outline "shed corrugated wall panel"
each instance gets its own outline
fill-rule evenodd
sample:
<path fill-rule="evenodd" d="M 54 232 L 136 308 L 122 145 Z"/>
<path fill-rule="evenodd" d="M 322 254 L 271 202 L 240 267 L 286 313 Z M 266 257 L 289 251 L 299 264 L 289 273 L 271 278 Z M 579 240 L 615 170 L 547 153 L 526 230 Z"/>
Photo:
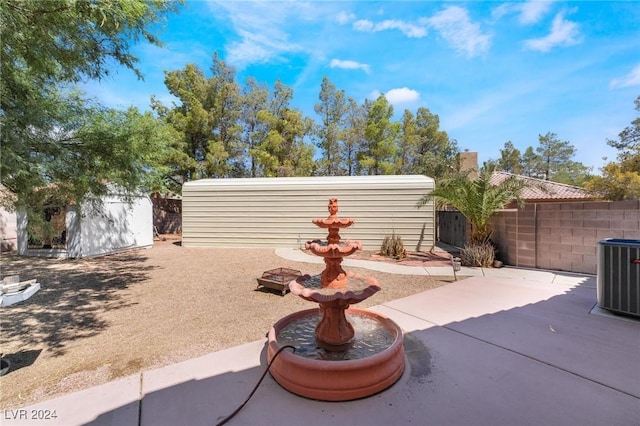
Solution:
<path fill-rule="evenodd" d="M 401 236 L 408 250 L 428 249 L 434 244 L 434 210 L 432 202 L 419 209 L 415 208 L 417 201 L 434 187 L 433 180 L 424 176 L 370 176 L 348 177 L 225 179 L 192 181 L 183 186 L 183 245 L 189 247 L 302 247 L 305 241 L 326 238 L 327 231 L 312 224 L 310 219 L 328 216 L 327 206 L 329 198 L 339 198 L 339 217 L 351 217 L 356 221 L 351 227 L 341 230 L 341 238 L 361 240 L 364 250 L 378 250 L 385 236 L 393 232 Z"/>

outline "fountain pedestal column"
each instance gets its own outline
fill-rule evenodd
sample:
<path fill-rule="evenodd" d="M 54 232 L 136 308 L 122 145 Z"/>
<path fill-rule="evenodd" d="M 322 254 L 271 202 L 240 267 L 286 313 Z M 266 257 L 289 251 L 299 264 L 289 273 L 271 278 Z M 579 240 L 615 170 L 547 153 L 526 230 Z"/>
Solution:
<path fill-rule="evenodd" d="M 348 348 L 352 339 L 355 335 L 355 331 L 353 327 L 346 317 L 345 310 L 350 306 L 345 300 L 338 300 L 333 302 L 321 303 L 319 305 L 322 313 L 322 317 L 316 327 L 315 336 L 317 344 L 321 347 L 329 351 L 342 351 Z"/>
<path fill-rule="evenodd" d="M 341 265 L 343 258 L 324 258 L 324 262 L 326 266 L 321 275 L 321 282 L 327 284 L 322 287 L 329 288 L 345 288 L 348 282 L 346 274 Z"/>

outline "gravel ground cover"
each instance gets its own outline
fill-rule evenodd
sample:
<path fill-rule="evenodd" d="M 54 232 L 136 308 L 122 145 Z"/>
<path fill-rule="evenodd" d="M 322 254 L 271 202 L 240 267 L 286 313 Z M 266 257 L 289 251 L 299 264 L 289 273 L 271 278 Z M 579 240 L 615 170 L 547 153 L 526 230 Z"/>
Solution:
<path fill-rule="evenodd" d="M 0 378 L 0 409 L 16 408 L 141 372 L 263 338 L 271 325 L 284 316 L 295 311 L 312 308 L 313 304 L 292 295 L 257 287 L 257 279 L 266 270 L 282 267 L 295 269 L 310 275 L 319 274 L 325 265 L 290 261 L 278 257 L 273 249 L 183 248 L 177 235 L 154 243 L 153 248 L 131 251 L 93 259 L 64 260 L 31 258 L 3 254 L 0 263 L 2 276 L 19 274 L 22 280 L 37 278 L 42 289 L 28 301 L 0 309 L 0 351 L 13 363 L 10 372 Z M 448 284 L 453 281 L 452 277 L 395 275 L 357 268 L 346 268 L 350 271 L 377 278 L 383 290 L 356 306 L 364 308 Z"/>

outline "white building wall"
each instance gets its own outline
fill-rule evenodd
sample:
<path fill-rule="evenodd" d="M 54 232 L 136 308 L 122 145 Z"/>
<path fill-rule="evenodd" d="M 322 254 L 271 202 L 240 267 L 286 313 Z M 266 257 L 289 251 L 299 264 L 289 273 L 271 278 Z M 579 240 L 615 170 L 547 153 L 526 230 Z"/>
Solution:
<path fill-rule="evenodd" d="M 337 198 L 339 205 L 338 217 L 352 217 L 356 221 L 351 227 L 341 230 L 341 239 L 353 239 L 361 241 L 365 250 L 378 250 L 385 236 L 394 232 L 402 237 L 405 247 L 410 250 L 430 249 L 434 243 L 434 207 L 432 202 L 419 209 L 415 206 L 420 198 L 435 188 L 433 179 L 420 175 L 404 176 L 371 176 L 292 178 L 220 179 L 210 179 L 188 182 L 183 187 L 183 247 L 303 247 L 305 242 L 314 239 L 326 239 L 327 230 L 316 227 L 310 219 L 328 217 L 327 207 L 329 198 Z"/>
<path fill-rule="evenodd" d="M 151 200 L 147 197 L 137 197 L 131 205 L 117 197 L 106 197 L 99 212 L 87 205 L 83 205 L 79 211 L 73 208 L 68 208 L 66 216 L 67 240 L 66 249 L 28 249 L 28 239 L 26 230 L 27 216 L 24 212 L 18 212 L 18 251 L 20 255 L 51 257 L 67 257 L 71 258 L 92 257 L 109 254 L 128 249 L 148 247 L 153 246 L 153 216 Z"/>
<path fill-rule="evenodd" d="M 27 224 L 27 216 L 25 210 L 18 210 L 16 213 L 17 231 L 17 235 L 18 255 L 26 255 L 28 246 L 28 235 L 26 230 Z"/>
<path fill-rule="evenodd" d="M 72 208 L 67 209 L 66 219 L 67 235 L 66 242 L 67 248 L 66 253 L 66 257 L 73 258 L 81 258 L 83 253 L 82 246 L 82 221 L 81 223 L 82 214 Z"/>
<path fill-rule="evenodd" d="M 102 210 L 97 212 L 88 206 L 83 206 L 80 230 L 81 234 L 81 256 L 73 257 L 89 257 L 102 255 L 128 249 L 150 246 L 153 244 L 152 204 L 148 197 L 137 197 L 131 205 L 115 197 L 110 197 L 103 200 Z"/>
<path fill-rule="evenodd" d="M 17 217 L 15 212 L 10 212 L 1 207 L 0 208 L 0 250 L 5 251 L 11 251 L 17 249 Z"/>

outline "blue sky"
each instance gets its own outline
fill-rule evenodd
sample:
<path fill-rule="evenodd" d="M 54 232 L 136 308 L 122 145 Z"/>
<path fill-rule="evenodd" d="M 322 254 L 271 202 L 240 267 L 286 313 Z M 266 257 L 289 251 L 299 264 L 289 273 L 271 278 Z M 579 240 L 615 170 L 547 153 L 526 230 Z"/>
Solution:
<path fill-rule="evenodd" d="M 460 148 L 478 152 L 480 161 L 499 158 L 499 151 L 509 139 L 519 149 L 538 145 L 538 135 L 553 131 L 560 140 L 568 141 L 578 149 L 575 159 L 597 171 L 604 164 L 602 156 L 614 159 L 617 152 L 606 145 L 606 138 L 615 138 L 637 115 L 633 102 L 640 93 L 640 4 L 631 1 L 617 2 L 507 2 L 363 1 L 270 1 L 256 2 L 188 0 L 181 13 L 170 16 L 157 33 L 167 46 L 161 48 L 137 43 L 132 50 L 140 59 L 139 67 L 146 79 L 139 82 L 131 71 L 118 67 L 110 78 L 84 85 L 85 92 L 111 107 L 135 106 L 148 111 L 151 94 L 169 105 L 172 99 L 163 83 L 165 70 L 173 71 L 195 62 L 208 76 L 214 50 L 228 64 L 235 67 L 240 85 L 250 76 L 272 87 L 277 78 L 295 90 L 292 105 L 316 120 L 314 109 L 323 75 L 358 102 L 384 93 L 392 104 L 398 120 L 406 108 L 414 112 L 425 106 L 440 117 L 441 129 L 457 140 Z"/>

